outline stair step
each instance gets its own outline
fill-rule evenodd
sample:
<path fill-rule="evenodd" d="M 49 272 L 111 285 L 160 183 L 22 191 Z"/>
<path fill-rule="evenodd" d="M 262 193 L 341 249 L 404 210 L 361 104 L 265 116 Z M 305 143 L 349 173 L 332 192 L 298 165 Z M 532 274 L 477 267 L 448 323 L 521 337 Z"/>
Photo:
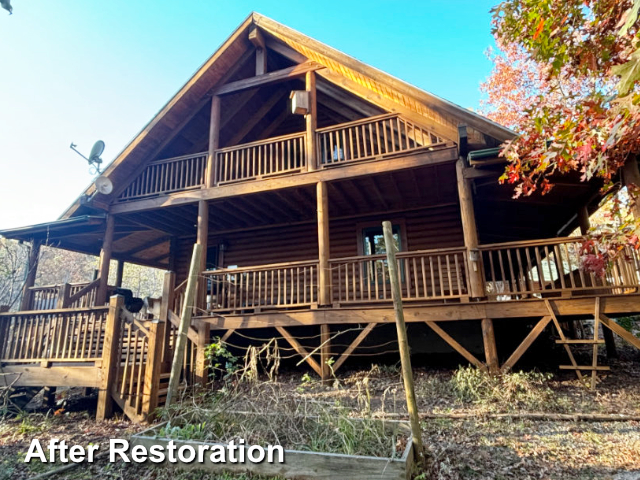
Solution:
<path fill-rule="evenodd" d="M 556 340 L 556 344 L 605 344 L 605 340 L 583 339 L 569 339 L 565 340 Z"/>
<path fill-rule="evenodd" d="M 594 371 L 592 370 L 601 371 L 609 371 L 611 367 L 607 366 L 582 366 L 564 365 L 560 365 L 559 369 L 568 370 L 579 370 Z"/>

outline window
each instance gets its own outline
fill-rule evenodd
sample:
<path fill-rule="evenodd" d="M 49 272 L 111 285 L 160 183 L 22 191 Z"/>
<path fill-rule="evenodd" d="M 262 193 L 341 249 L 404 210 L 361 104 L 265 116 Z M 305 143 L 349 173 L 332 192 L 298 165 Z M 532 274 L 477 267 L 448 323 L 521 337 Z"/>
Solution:
<path fill-rule="evenodd" d="M 386 254 L 386 250 L 385 245 L 382 227 L 370 227 L 362 229 L 362 238 L 363 240 L 362 251 L 364 255 L 377 255 Z M 400 225 L 393 225 L 392 227 L 394 242 L 398 251 L 402 251 L 401 229 Z"/>
<path fill-rule="evenodd" d="M 366 256 L 381 255 L 386 255 L 386 249 L 382 227 L 380 223 L 364 225 L 358 225 L 358 230 L 361 236 L 359 248 L 359 253 Z M 378 259 L 362 264 L 364 277 L 368 279 L 371 284 L 376 284 L 389 283 L 388 263 L 386 257 Z M 394 241 L 397 251 L 403 251 L 402 223 L 392 223 L 392 229 Z M 404 282 L 404 264 L 400 261 L 400 267 L 399 274 L 401 282 Z"/>

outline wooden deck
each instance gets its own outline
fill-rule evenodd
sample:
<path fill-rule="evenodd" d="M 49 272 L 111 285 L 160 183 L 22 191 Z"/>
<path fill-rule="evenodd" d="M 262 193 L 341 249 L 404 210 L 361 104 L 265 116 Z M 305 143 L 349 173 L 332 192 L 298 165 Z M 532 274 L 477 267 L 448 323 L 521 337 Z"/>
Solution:
<path fill-rule="evenodd" d="M 511 369 L 543 329 L 552 321 L 573 364 L 561 366 L 575 370 L 581 379 L 581 371 L 599 372 L 605 367 L 576 365 L 569 346 L 585 342 L 597 346 L 602 338 L 575 340 L 564 335 L 565 327 L 575 319 L 590 318 L 640 349 L 640 342 L 609 318 L 640 314 L 640 265 L 636 251 L 625 252 L 600 275 L 579 268 L 581 256 L 587 253 L 579 236 L 535 241 L 481 246 L 479 257 L 470 256 L 464 247 L 399 253 L 397 258 L 407 323 L 425 323 L 468 361 L 484 369 Z M 47 386 L 76 386 L 100 388 L 99 418 L 108 417 L 112 403 L 119 405 L 133 420 L 144 420 L 161 401 L 166 390 L 161 387 L 168 379 L 168 367 L 183 306 L 185 283 L 175 286 L 175 273 L 166 273 L 164 293 L 154 319 L 145 315 L 135 317 L 124 309 L 122 297 L 112 297 L 110 305 L 77 307 L 88 298 L 95 300 L 95 284 L 31 288 L 31 300 L 40 310 L 0 313 L 0 383 L 16 387 Z M 296 262 L 204 272 L 183 362 L 183 385 L 195 385 L 207 378 L 204 351 L 214 330 L 225 340 L 238 330 L 272 328 L 320 375 L 324 375 L 323 358 L 318 359 L 301 345 L 289 329 L 296 327 L 319 327 L 329 342 L 328 329 L 360 325 L 361 333 L 344 351 L 331 350 L 336 357 L 335 372 L 376 326 L 394 322 L 385 257 L 376 255 L 328 260 L 329 302 L 322 304 L 319 285 L 320 261 Z M 521 347 L 500 367 L 494 358 L 478 359 L 442 328 L 441 323 L 478 320 L 488 330 L 487 319 L 535 320 L 535 326 Z M 479 263 L 480 282 L 485 285 L 485 297 L 470 297 L 473 260 Z"/>

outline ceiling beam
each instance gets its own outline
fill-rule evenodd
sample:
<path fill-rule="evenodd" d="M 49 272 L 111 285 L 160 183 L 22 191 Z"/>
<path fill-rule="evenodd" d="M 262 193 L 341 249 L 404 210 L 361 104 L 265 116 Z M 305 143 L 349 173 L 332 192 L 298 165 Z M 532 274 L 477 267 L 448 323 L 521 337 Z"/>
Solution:
<path fill-rule="evenodd" d="M 323 65 L 309 61 L 295 66 L 279 70 L 225 84 L 218 88 L 215 92 L 216 95 L 224 95 L 237 92 L 248 89 L 270 84 L 286 81 L 300 77 L 304 75 L 308 72 L 324 69 Z"/>

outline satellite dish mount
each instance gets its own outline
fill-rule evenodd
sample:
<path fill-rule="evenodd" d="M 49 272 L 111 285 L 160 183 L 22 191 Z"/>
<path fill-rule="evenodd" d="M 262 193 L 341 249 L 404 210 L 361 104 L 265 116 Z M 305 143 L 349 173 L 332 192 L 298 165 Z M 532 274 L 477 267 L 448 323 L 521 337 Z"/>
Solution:
<path fill-rule="evenodd" d="M 91 150 L 90 154 L 88 158 L 75 148 L 77 145 L 71 142 L 70 148 L 77 153 L 88 162 L 91 168 L 93 174 L 100 174 L 101 172 L 100 168 L 102 163 L 101 156 L 104 150 L 105 146 L 104 142 L 102 140 L 98 140 L 93 146 Z"/>

